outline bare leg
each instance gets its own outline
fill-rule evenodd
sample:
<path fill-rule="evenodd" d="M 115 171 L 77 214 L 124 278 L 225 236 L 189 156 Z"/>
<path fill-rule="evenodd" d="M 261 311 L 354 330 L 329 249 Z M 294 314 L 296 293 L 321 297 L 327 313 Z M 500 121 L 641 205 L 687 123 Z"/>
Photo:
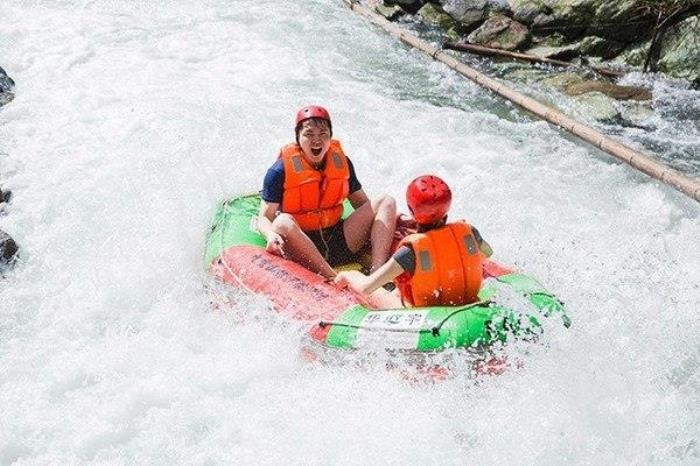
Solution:
<path fill-rule="evenodd" d="M 284 248 L 287 258 L 288 258 L 302 265 L 310 270 L 327 278 L 333 278 L 337 274 L 325 260 L 312 241 L 299 227 L 291 215 L 283 213 L 277 216 L 272 223 L 272 227 L 275 232 L 282 236 L 285 242 Z"/>
<path fill-rule="evenodd" d="M 349 216 L 344 222 L 344 235 L 349 248 L 353 252 L 360 250 L 369 237 L 371 241 L 372 253 L 371 271 L 375 270 L 382 265 L 389 259 L 391 252 L 390 250 L 396 225 L 396 204 L 394 199 L 387 195 L 382 195 L 365 203 Z"/>

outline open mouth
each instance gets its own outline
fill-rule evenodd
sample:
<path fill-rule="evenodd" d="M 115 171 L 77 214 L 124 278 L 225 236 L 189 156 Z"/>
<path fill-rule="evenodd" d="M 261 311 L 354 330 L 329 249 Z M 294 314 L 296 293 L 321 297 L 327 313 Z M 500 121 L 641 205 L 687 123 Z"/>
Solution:
<path fill-rule="evenodd" d="M 321 153 L 322 148 L 311 148 L 311 151 L 314 156 L 319 156 Z"/>

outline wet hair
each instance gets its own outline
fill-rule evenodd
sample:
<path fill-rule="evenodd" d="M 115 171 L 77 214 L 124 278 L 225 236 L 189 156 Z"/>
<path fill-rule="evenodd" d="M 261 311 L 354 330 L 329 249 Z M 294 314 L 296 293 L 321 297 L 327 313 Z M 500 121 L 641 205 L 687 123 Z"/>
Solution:
<path fill-rule="evenodd" d="M 319 127 L 321 126 L 329 130 L 331 137 L 332 135 L 332 127 L 331 123 L 327 120 L 322 118 L 314 118 L 316 117 L 306 119 L 300 122 L 295 129 L 296 139 L 297 144 L 299 144 L 299 136 L 302 129 L 309 126 L 314 127 Z"/>

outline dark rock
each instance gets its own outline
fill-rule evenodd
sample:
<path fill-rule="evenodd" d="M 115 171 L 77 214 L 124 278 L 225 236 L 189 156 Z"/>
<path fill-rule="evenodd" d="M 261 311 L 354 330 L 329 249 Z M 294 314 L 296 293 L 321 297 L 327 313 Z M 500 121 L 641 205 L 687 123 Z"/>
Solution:
<path fill-rule="evenodd" d="M 14 97 L 14 88 L 15 84 L 13 80 L 6 74 L 5 70 L 0 67 L 0 105 L 10 102 Z"/>
<path fill-rule="evenodd" d="M 618 0 L 614 1 L 598 0 L 589 0 L 595 7 L 594 18 L 586 32 L 587 35 L 599 36 L 619 42 L 628 43 L 638 40 L 642 37 L 650 35 L 656 19 L 640 6 L 638 0 Z"/>
<path fill-rule="evenodd" d="M 522 48 L 528 44 L 531 39 L 530 33 L 526 26 L 512 19 L 502 15 L 494 15 L 468 36 L 468 42 L 492 48 L 507 50 L 517 50 Z"/>
<path fill-rule="evenodd" d="M 622 86 L 602 81 L 596 81 L 589 80 L 581 82 L 569 84 L 564 91 L 571 96 L 575 96 L 592 92 L 599 92 L 615 99 L 620 100 L 636 100 L 638 101 L 651 100 L 653 94 L 648 90 L 642 87 L 630 86 Z"/>
<path fill-rule="evenodd" d="M 5 203 L 9 203 L 12 196 L 12 192 L 9 190 L 4 190 L 0 189 L 0 204 Z"/>
<path fill-rule="evenodd" d="M 7 233 L 0 229 L 0 268 L 12 266 L 16 260 L 18 255 L 18 247 L 15 241 Z"/>
<path fill-rule="evenodd" d="M 420 8 L 427 2 L 420 0 L 385 0 L 384 4 L 388 6 L 392 6 L 396 5 L 400 7 L 405 11 L 411 14 L 417 13 Z"/>
<path fill-rule="evenodd" d="M 625 43 L 615 41 L 595 36 L 589 36 L 579 42 L 579 49 L 582 54 L 606 59 L 610 59 L 620 54 L 625 49 L 626 45 Z"/>

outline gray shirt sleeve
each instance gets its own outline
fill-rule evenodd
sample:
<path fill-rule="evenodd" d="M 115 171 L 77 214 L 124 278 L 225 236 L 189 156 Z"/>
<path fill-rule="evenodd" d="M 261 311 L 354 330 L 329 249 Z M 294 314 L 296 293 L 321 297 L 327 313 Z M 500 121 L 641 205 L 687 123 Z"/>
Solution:
<path fill-rule="evenodd" d="M 483 239 L 480 233 L 476 228 L 472 226 L 471 229 L 474 236 L 478 244 L 481 245 L 483 241 Z"/>

